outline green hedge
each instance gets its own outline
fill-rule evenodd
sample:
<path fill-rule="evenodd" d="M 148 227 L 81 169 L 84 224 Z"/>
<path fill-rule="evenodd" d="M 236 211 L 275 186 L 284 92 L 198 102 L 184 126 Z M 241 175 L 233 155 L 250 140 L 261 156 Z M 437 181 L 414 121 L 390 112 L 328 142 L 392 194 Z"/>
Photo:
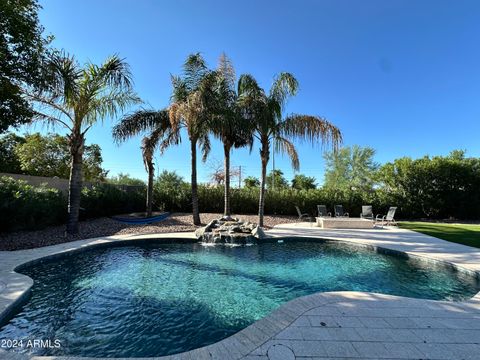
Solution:
<path fill-rule="evenodd" d="M 375 213 L 385 213 L 389 206 L 394 206 L 393 199 L 379 191 L 365 194 L 355 193 L 346 194 L 330 192 L 323 189 L 307 190 L 284 189 L 273 191 L 266 191 L 265 214 L 296 215 L 295 205 L 297 205 L 304 211 L 313 214 L 317 213 L 317 204 L 325 204 L 331 212 L 335 204 L 342 204 L 347 212 L 356 217 L 360 214 L 362 205 L 369 204 L 373 205 Z M 156 204 L 161 204 L 160 208 L 167 211 L 174 211 L 191 212 L 191 194 L 189 184 L 183 184 L 174 191 L 159 191 L 157 186 L 154 195 Z M 243 214 L 254 214 L 258 213 L 259 188 L 232 188 L 231 193 L 231 207 L 232 213 Z M 222 186 L 215 187 L 200 185 L 198 189 L 200 211 L 222 213 L 224 205 L 224 191 Z"/>
<path fill-rule="evenodd" d="M 29 185 L 24 181 L 14 179 L 10 177 L 0 177 L 0 232 L 41 229 L 51 225 L 57 225 L 65 223 L 67 218 L 67 198 L 58 190 L 42 186 L 38 187 Z M 100 184 L 88 189 L 83 189 L 81 201 L 81 219 L 93 218 L 141 211 L 145 211 L 145 189 L 131 190 L 123 190 L 109 184 Z"/>
<path fill-rule="evenodd" d="M 42 186 L 36 187 L 29 185 L 23 181 L 4 176 L 0 178 L 0 232 L 36 229 L 61 223 L 66 220 L 67 207 L 65 198 L 60 191 Z"/>
<path fill-rule="evenodd" d="M 145 211 L 146 203 L 146 189 L 130 190 L 122 190 L 111 184 L 99 184 L 89 188 L 84 188 L 82 191 L 81 204 L 82 209 L 81 214 L 81 219 L 94 218 L 128 213 Z"/>

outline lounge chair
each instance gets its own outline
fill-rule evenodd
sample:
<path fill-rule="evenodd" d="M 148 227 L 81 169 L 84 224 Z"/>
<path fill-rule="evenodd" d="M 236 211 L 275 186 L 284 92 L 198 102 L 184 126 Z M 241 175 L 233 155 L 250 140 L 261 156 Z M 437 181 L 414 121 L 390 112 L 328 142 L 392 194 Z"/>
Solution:
<path fill-rule="evenodd" d="M 360 218 L 372 220 L 374 220 L 374 217 L 372 207 L 371 205 L 365 205 L 367 206 L 362 206 L 362 213 L 360 214 Z"/>
<path fill-rule="evenodd" d="M 391 225 L 396 226 L 397 224 L 394 218 L 394 217 L 397 207 L 390 207 L 388 211 L 387 215 L 381 216 L 382 215 L 377 215 L 375 220 L 375 224 L 380 224 L 382 227 L 386 225 L 386 226 Z"/>
<path fill-rule="evenodd" d="M 313 221 L 313 217 L 312 217 L 307 213 L 302 213 L 299 207 L 297 206 L 295 206 L 296 210 L 298 214 L 298 220 L 304 220 Z"/>
<path fill-rule="evenodd" d="M 344 212 L 343 206 L 341 205 L 336 205 L 334 206 L 335 212 L 335 217 L 349 217 L 349 213 L 348 212 Z"/>
<path fill-rule="evenodd" d="M 328 210 L 327 209 L 325 205 L 317 205 L 318 217 L 331 217 L 331 213 L 326 211 Z"/>

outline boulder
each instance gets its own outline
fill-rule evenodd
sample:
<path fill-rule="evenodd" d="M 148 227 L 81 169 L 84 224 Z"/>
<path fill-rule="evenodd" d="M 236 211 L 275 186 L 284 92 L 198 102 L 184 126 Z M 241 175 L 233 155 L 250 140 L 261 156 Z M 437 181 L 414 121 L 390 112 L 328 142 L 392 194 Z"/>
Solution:
<path fill-rule="evenodd" d="M 255 243 L 257 239 L 265 238 L 265 232 L 255 224 L 248 222 L 244 222 L 239 219 L 231 218 L 222 218 L 213 220 L 209 224 L 202 228 L 197 229 L 195 232 L 196 237 L 202 242 L 218 244 L 250 244 Z"/>

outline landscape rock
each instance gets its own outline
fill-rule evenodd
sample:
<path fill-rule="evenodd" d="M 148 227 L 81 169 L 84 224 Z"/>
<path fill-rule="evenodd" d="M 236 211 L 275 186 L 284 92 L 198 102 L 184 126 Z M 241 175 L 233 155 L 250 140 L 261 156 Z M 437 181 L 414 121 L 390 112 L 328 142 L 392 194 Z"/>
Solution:
<path fill-rule="evenodd" d="M 243 245 L 256 243 L 257 239 L 261 239 L 265 237 L 264 231 L 255 224 L 247 221 L 246 222 L 233 218 L 220 218 L 212 221 L 206 226 L 196 230 L 195 234 L 198 239 L 204 243 L 225 244 L 230 244 Z"/>

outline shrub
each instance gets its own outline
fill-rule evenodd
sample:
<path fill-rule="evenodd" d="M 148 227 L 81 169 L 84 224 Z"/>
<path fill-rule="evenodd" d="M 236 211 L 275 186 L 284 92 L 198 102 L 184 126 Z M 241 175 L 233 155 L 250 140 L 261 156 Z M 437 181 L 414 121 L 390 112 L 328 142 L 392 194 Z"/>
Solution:
<path fill-rule="evenodd" d="M 299 206 L 303 211 L 316 214 L 318 204 L 325 204 L 331 212 L 335 204 L 342 204 L 352 216 L 358 217 L 361 211 L 361 205 L 372 204 L 376 213 L 384 213 L 392 203 L 388 203 L 388 198 L 379 192 L 366 193 L 356 192 L 343 193 L 320 189 L 300 190 L 290 189 L 266 190 L 265 214 L 296 215 L 295 205 Z M 164 187 L 155 187 L 155 203 L 163 203 L 165 211 L 174 211 L 191 212 L 191 192 L 189 184 L 184 183 L 180 186 L 167 191 Z M 240 189 L 236 188 L 231 188 L 231 207 L 232 213 L 243 214 L 257 214 L 258 207 L 259 188 L 245 187 Z M 224 186 L 214 186 L 198 185 L 199 205 L 201 212 L 211 212 L 222 213 L 224 206 Z"/>
<path fill-rule="evenodd" d="M 0 232 L 20 230 L 28 230 L 39 229 L 51 225 L 59 224 L 65 221 L 67 212 L 66 199 L 59 190 L 48 188 L 44 186 L 36 187 L 29 185 L 23 181 L 4 176 L 0 178 Z"/>
<path fill-rule="evenodd" d="M 166 211 L 191 211 L 191 206 L 192 202 L 191 195 L 191 189 L 189 184 L 184 182 L 182 177 L 174 172 L 163 171 L 157 179 L 157 180 L 154 184 L 154 206 Z M 202 207 L 199 208 L 205 211 Z"/>
<path fill-rule="evenodd" d="M 93 186 L 90 188 L 84 188 L 82 191 L 81 206 L 83 210 L 81 212 L 81 218 L 94 218 L 121 214 L 125 213 L 145 211 L 146 195 L 146 190 L 142 189 L 124 190 L 110 184 L 99 184 Z"/>

